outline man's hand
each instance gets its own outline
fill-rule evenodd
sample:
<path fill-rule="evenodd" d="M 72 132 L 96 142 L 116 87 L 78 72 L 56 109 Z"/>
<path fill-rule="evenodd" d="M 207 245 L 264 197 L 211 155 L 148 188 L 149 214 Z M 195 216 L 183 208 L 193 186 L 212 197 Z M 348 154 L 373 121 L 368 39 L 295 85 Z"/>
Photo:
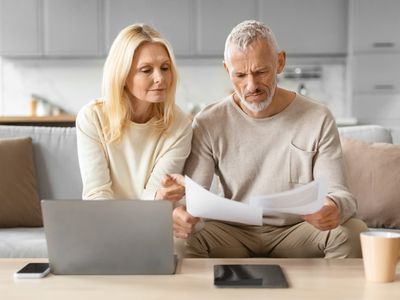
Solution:
<path fill-rule="evenodd" d="M 185 206 L 180 206 L 176 208 L 175 208 L 173 212 L 173 227 L 174 235 L 175 237 L 185 239 L 189 237 L 189 235 L 195 231 L 195 226 L 200 220 L 200 218 L 196 218 L 187 213 L 186 208 Z"/>
<path fill-rule="evenodd" d="M 182 199 L 185 193 L 185 184 L 184 177 L 180 174 L 168 174 L 163 176 L 161 180 L 161 187 L 159 187 L 156 193 L 155 199 L 158 200 L 163 200 L 178 201 Z"/>
<path fill-rule="evenodd" d="M 312 214 L 306 215 L 303 216 L 303 219 L 318 229 L 322 231 L 330 230 L 335 228 L 339 225 L 340 217 L 339 210 L 335 203 L 330 198 L 326 198 L 325 204 L 319 211 Z"/>

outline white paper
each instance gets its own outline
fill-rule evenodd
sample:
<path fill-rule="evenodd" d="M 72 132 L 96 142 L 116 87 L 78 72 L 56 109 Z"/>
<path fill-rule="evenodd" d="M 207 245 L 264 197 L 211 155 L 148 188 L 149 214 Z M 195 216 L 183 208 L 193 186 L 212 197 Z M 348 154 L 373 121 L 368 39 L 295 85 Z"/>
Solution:
<path fill-rule="evenodd" d="M 269 195 L 253 197 L 250 198 L 249 203 L 263 208 L 263 214 L 267 214 L 273 212 L 286 213 L 304 215 L 314 213 L 321 209 L 324 205 L 327 189 L 326 179 L 323 177 L 319 177 L 314 181 L 289 191 Z"/>
<path fill-rule="evenodd" d="M 255 225 L 262 225 L 262 215 L 270 213 L 286 213 L 303 215 L 313 213 L 321 209 L 324 204 L 327 191 L 327 185 L 325 177 L 321 177 L 307 184 L 292 190 L 275 194 L 260 196 L 250 198 L 248 204 L 235 201 L 221 197 L 210 192 L 192 180 L 187 176 L 185 176 L 186 192 L 186 198 L 187 212 L 196 217 L 197 217 Z"/>
<path fill-rule="evenodd" d="M 221 197 L 210 192 L 196 183 L 187 176 L 185 176 L 186 194 L 186 200 L 187 212 L 193 216 L 218 220 L 242 223 L 252 225 L 262 225 L 262 207 L 253 206 Z"/>

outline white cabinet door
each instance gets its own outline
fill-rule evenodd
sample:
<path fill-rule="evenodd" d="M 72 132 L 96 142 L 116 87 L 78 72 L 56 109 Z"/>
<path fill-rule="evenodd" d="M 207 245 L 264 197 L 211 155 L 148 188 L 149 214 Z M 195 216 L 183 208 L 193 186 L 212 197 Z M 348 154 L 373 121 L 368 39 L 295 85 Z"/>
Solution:
<path fill-rule="evenodd" d="M 377 93 L 381 92 L 386 93 L 391 93 L 400 92 L 400 54 L 396 53 L 376 54 L 358 54 L 353 57 L 353 89 L 354 93 L 364 93 L 368 92 Z"/>
<path fill-rule="evenodd" d="M 187 0 L 138 0 L 134 1 L 126 0 L 106 0 L 105 4 L 106 26 L 106 39 L 107 49 L 109 49 L 117 34 L 125 27 L 134 23 L 145 23 L 153 26 L 171 43 L 175 54 L 184 56 L 192 54 L 192 33 L 193 31 L 192 2 Z"/>
<path fill-rule="evenodd" d="M 228 35 L 234 26 L 243 21 L 249 19 L 256 19 L 257 4 L 255 0 L 248 0 L 244 1 L 240 0 L 196 0 L 197 22 L 197 31 L 195 35 L 197 36 L 196 45 L 196 54 L 200 55 L 223 56 L 225 41 Z"/>
<path fill-rule="evenodd" d="M 0 0 L 0 55 L 23 56 L 35 56 L 41 54 L 40 39 L 39 30 L 40 32 L 40 24 L 39 19 L 40 13 L 39 0 Z"/>
<path fill-rule="evenodd" d="M 280 48 L 290 54 L 302 54 L 311 55 L 315 54 L 342 55 L 347 52 L 347 0 L 299 0 L 260 0 L 260 20 L 271 27 L 277 39 Z"/>
<path fill-rule="evenodd" d="M 382 94 L 374 94 L 358 95 L 354 96 L 353 101 L 353 111 L 354 115 L 360 123 L 379 123 L 375 120 L 387 120 L 398 121 L 400 118 L 400 94 Z"/>
<path fill-rule="evenodd" d="M 54 56 L 94 56 L 102 54 L 102 45 L 100 36 L 103 32 L 100 17 L 100 0 L 44 0 L 44 49 L 45 55 Z"/>
<path fill-rule="evenodd" d="M 353 46 L 355 52 L 371 51 L 376 51 L 380 50 L 385 51 L 396 51 L 400 50 L 400 36 L 399 32 L 400 28 L 400 1 L 396 0 L 351 0 L 351 16 L 352 28 L 351 35 L 354 44 Z"/>

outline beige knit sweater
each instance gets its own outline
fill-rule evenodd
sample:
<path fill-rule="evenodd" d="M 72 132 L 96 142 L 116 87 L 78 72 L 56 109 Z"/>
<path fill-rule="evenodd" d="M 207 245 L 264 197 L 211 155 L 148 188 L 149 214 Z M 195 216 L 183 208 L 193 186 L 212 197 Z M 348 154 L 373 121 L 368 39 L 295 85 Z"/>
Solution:
<path fill-rule="evenodd" d="M 76 121 L 77 133 L 78 155 L 83 185 L 83 199 L 138 199 L 153 200 L 163 174 L 181 173 L 186 159 L 189 155 L 192 135 L 191 120 L 176 106 L 176 120 L 168 131 L 168 134 L 157 132 L 154 125 L 154 118 L 144 124 L 130 122 L 120 142 L 115 144 L 106 144 L 103 131 L 104 117 L 102 110 L 102 102 L 97 101 L 86 105 L 79 113 Z"/>
<path fill-rule="evenodd" d="M 207 189 L 210 187 L 214 172 L 219 176 L 225 197 L 239 201 L 246 202 L 249 197 L 285 191 L 309 182 L 318 174 L 324 174 L 328 179 L 328 196 L 335 201 L 340 210 L 342 223 L 355 214 L 356 204 L 354 197 L 348 191 L 346 184 L 341 147 L 337 129 L 334 119 L 326 107 L 297 94 L 292 103 L 279 113 L 273 116 L 261 119 L 252 118 L 243 112 L 230 95 L 222 101 L 207 106 L 195 119 L 193 123 L 193 130 L 192 151 L 185 165 L 185 173 Z M 264 224 L 280 226 L 294 224 L 302 221 L 300 216 L 288 214 L 271 214 L 264 216 Z"/>

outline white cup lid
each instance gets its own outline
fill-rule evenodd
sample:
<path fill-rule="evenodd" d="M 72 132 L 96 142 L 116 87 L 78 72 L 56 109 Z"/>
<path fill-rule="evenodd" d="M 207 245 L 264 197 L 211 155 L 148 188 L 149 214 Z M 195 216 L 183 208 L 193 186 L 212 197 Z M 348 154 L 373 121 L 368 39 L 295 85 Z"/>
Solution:
<path fill-rule="evenodd" d="M 378 237 L 391 238 L 400 238 L 400 232 L 387 231 L 381 230 L 373 230 L 369 231 L 366 231 L 361 233 L 362 235 Z"/>

